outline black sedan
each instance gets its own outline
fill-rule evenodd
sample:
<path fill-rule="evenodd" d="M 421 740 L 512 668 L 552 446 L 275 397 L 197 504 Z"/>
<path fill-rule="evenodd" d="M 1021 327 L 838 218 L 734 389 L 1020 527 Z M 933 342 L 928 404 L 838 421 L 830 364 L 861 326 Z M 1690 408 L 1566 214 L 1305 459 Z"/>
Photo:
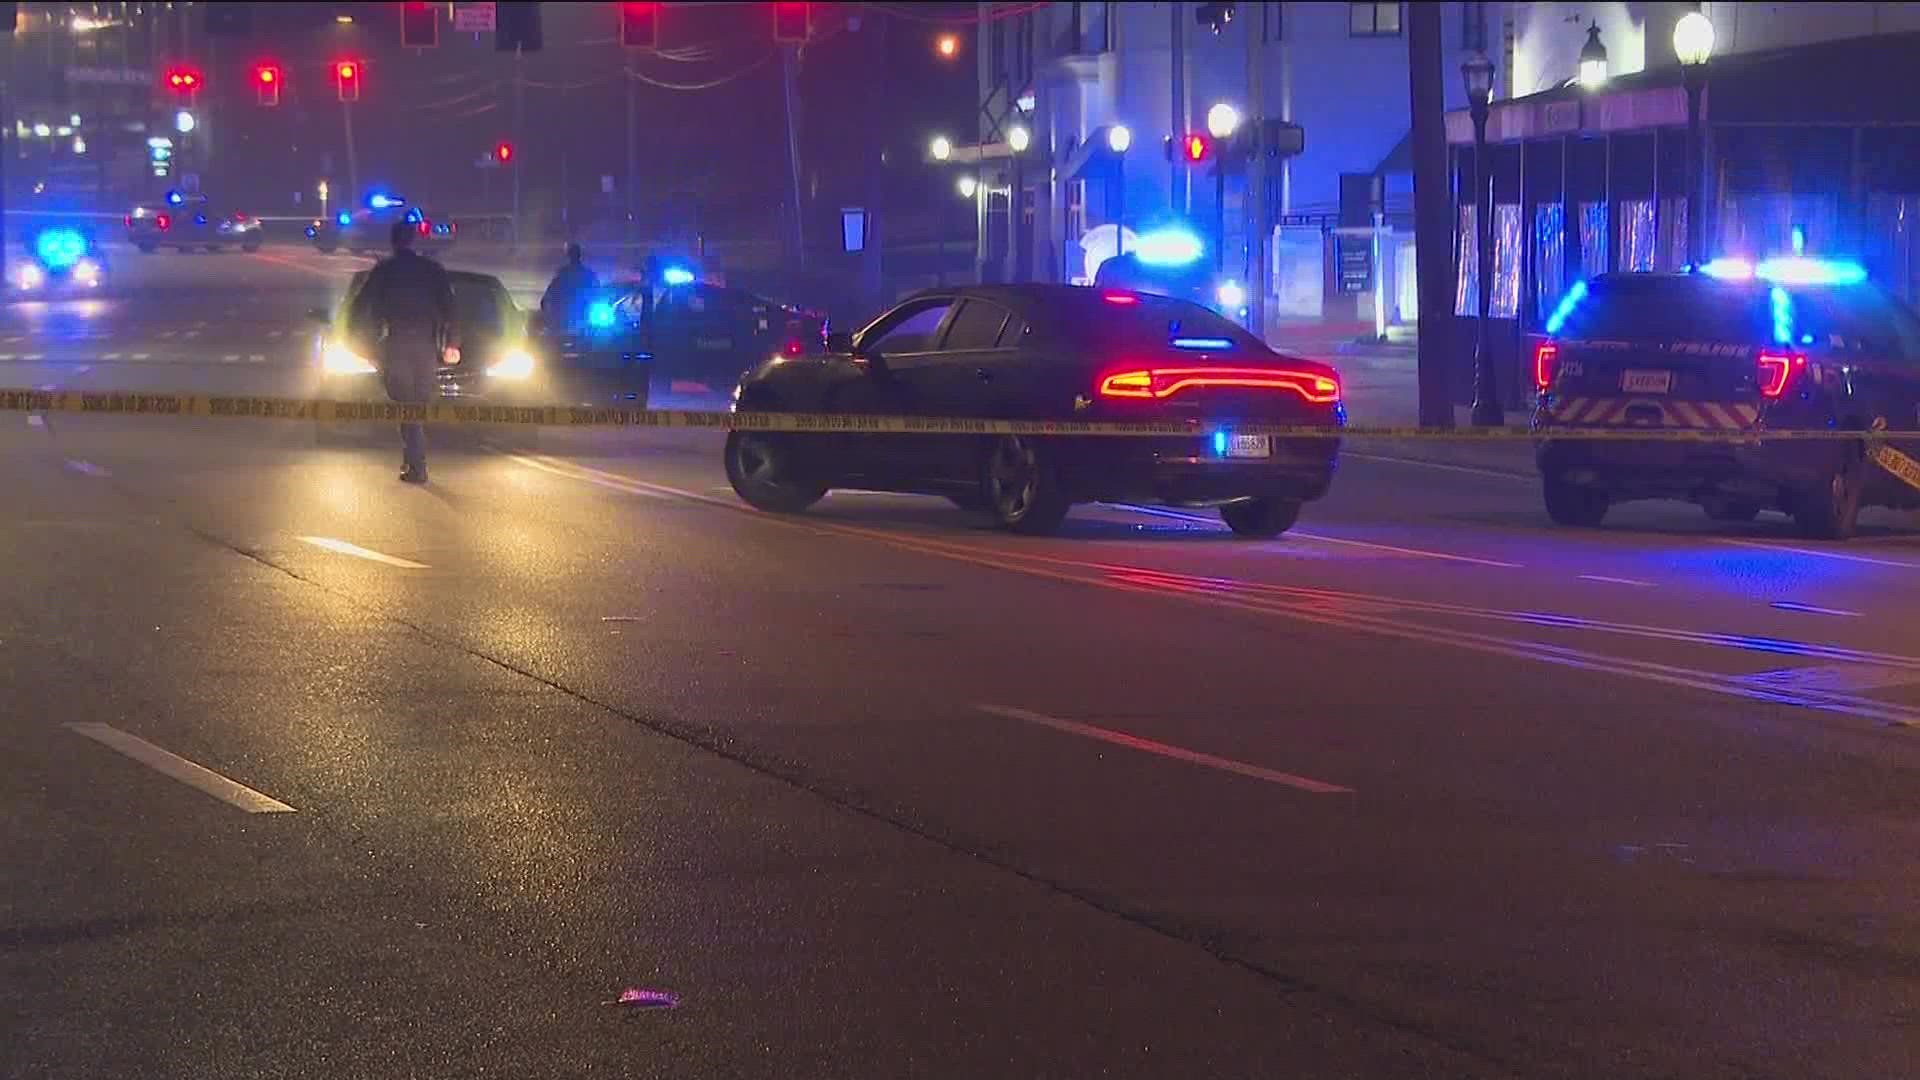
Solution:
<path fill-rule="evenodd" d="M 799 512 L 836 487 L 946 495 L 964 508 L 984 510 L 1004 529 L 1033 535 L 1053 532 L 1075 502 L 1121 500 L 1218 507 L 1233 532 L 1258 538 L 1278 535 L 1295 523 L 1302 504 L 1328 491 L 1339 450 L 1337 437 L 1282 438 L 1234 432 L 1236 424 L 1288 424 L 1338 429 L 1345 420 L 1337 374 L 1327 365 L 1278 355 L 1237 325 L 1191 302 L 1127 291 L 1037 284 L 934 290 L 913 295 L 853 336 L 833 335 L 826 355 L 770 358 L 747 376 L 736 390 L 735 412 L 791 412 L 1003 419 L 1188 422 L 1191 436 L 1144 437 L 733 432 L 725 445 L 725 468 L 732 487 L 750 505 L 773 512 Z"/>

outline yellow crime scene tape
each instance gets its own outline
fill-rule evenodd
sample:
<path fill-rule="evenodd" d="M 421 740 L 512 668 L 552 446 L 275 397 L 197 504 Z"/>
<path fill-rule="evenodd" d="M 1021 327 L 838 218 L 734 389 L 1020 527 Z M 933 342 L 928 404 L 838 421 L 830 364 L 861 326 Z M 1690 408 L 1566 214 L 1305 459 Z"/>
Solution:
<path fill-rule="evenodd" d="M 528 426 L 574 428 L 667 428 L 812 433 L 995 434 L 1125 437 L 1200 436 L 1217 427 L 1201 421 L 1125 421 L 1037 420 L 848 414 L 639 409 L 559 405 L 359 402 L 277 397 L 50 390 L 0 389 L 0 411 L 116 415 L 294 420 L 325 424 L 414 422 L 439 426 Z M 1587 441 L 1675 442 L 1752 444 L 1785 440 L 1845 441 L 1876 438 L 1880 433 L 1830 429 L 1784 430 L 1720 430 L 1673 428 L 1555 428 L 1549 437 Z M 1235 422 L 1232 433 L 1300 438 L 1374 438 L 1485 442 L 1531 441 L 1541 436 L 1524 428 L 1438 428 L 1411 426 L 1315 426 Z"/>
<path fill-rule="evenodd" d="M 1199 436 L 1213 430 L 1203 422 L 1034 420 L 766 412 L 633 409 L 554 405 L 357 402 L 293 398 L 159 393 L 0 389 L 0 411 L 177 417 L 276 419 L 326 424 L 415 422 L 443 426 L 527 426 L 573 428 L 668 428 L 809 433 L 998 434 L 1107 437 Z M 1910 486 L 1920 489 L 1920 461 L 1886 445 L 1878 424 L 1873 432 L 1827 429 L 1744 431 L 1693 429 L 1598 428 L 1556 429 L 1551 437 L 1582 441 L 1606 441 L 1756 444 L 1778 441 L 1868 440 L 1870 460 Z M 1392 426 L 1336 427 L 1235 423 L 1234 434 L 1308 438 L 1372 438 L 1485 443 L 1531 441 L 1537 434 L 1522 428 L 1439 428 Z"/>

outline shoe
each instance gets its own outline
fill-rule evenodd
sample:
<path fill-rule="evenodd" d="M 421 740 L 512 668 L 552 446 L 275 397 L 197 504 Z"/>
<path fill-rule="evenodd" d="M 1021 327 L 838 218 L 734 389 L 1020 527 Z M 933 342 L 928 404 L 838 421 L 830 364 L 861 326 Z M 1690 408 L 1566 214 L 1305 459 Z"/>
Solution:
<path fill-rule="evenodd" d="M 399 473 L 399 478 L 402 482 L 416 484 L 426 484 L 428 479 L 427 474 L 424 470 L 417 471 L 406 470 Z"/>

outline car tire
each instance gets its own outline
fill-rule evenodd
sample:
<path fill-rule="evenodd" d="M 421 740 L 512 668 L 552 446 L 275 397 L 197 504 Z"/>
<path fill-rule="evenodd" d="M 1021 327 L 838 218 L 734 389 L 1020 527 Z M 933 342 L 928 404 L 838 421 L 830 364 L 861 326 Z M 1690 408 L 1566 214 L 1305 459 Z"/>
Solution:
<path fill-rule="evenodd" d="M 1236 535 L 1250 538 L 1269 539 L 1283 534 L 1297 522 L 1302 506 L 1299 500 L 1264 497 L 1246 499 L 1222 505 L 1219 509 L 1222 519 Z"/>
<path fill-rule="evenodd" d="M 1725 523 L 1748 523 L 1756 519 L 1762 508 L 1760 502 L 1741 499 L 1719 499 L 1701 504 L 1710 520 Z"/>
<path fill-rule="evenodd" d="M 1800 532 L 1810 538 L 1832 540 L 1848 539 L 1855 534 L 1865 476 L 1865 458 L 1859 446 L 1848 446 L 1841 461 L 1837 463 L 1821 487 L 1802 490 L 1793 494 L 1791 514 Z"/>
<path fill-rule="evenodd" d="M 827 487 L 801 477 L 793 448 L 793 436 L 756 432 L 735 431 L 729 434 L 723 451 L 725 472 L 734 491 L 746 504 L 763 511 L 787 514 L 801 513 L 826 495 Z"/>
<path fill-rule="evenodd" d="M 1073 503 L 1065 492 L 1048 448 L 1035 439 L 1012 435 L 994 437 L 981 461 L 981 489 L 987 510 L 1001 529 L 1025 535 L 1050 535 L 1059 529 Z"/>
<path fill-rule="evenodd" d="M 1544 481 L 1544 501 L 1549 518 L 1556 524 L 1570 527 L 1593 528 L 1601 524 L 1610 506 L 1610 498 L 1604 490 L 1572 484 L 1559 476 L 1549 474 Z"/>

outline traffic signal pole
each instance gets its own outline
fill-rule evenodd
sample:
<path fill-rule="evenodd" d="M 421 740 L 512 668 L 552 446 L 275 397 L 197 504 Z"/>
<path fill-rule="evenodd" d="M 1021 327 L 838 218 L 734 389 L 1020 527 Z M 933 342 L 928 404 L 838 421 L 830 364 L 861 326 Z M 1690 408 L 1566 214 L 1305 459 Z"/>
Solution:
<path fill-rule="evenodd" d="M 635 244 L 637 236 L 637 215 L 638 135 L 636 91 L 632 59 L 630 52 L 624 66 L 625 74 L 623 83 L 626 111 L 626 181 L 624 186 L 626 227 L 624 233 L 625 243 L 630 247 Z"/>
<path fill-rule="evenodd" d="M 350 205 L 352 200 L 360 190 L 357 168 L 357 157 L 354 130 L 352 122 L 353 107 L 351 102 L 342 101 L 344 132 L 349 179 L 347 197 L 341 201 Z"/>
<path fill-rule="evenodd" d="M 514 51 L 513 101 L 513 142 L 516 149 L 524 145 L 523 130 L 524 104 L 524 50 L 517 44 Z M 521 236 L 521 154 L 517 152 L 512 155 L 512 214 L 510 230 L 511 243 L 514 248 L 519 248 Z"/>

